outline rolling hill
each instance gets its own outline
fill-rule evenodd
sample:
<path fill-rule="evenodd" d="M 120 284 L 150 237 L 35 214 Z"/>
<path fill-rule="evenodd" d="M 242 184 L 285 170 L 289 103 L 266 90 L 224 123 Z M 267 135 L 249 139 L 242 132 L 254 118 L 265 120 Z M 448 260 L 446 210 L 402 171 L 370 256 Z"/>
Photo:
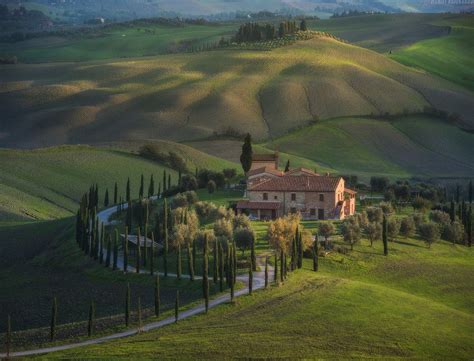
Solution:
<path fill-rule="evenodd" d="M 345 43 L 323 35 L 315 35 L 312 39 L 269 51 L 233 50 L 210 51 L 193 54 L 178 54 L 128 60 L 100 61 L 94 62 L 7 66 L 0 66 L 0 76 L 4 81 L 0 86 L 0 110 L 4 119 L 0 128 L 0 146 L 32 147 L 68 143 L 87 143 L 157 138 L 181 141 L 198 139 L 218 133 L 250 131 L 256 139 L 264 139 L 283 135 L 292 129 L 310 124 L 316 119 L 329 119 L 334 117 L 418 112 L 430 105 L 450 113 L 460 113 L 463 127 L 473 129 L 474 123 L 473 94 L 448 82 L 401 65 L 375 52 Z"/>

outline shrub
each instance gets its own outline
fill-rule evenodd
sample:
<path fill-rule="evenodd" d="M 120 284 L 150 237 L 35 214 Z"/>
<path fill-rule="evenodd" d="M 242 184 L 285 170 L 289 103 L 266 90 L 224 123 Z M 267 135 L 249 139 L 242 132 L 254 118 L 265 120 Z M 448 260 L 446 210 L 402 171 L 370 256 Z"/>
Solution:
<path fill-rule="evenodd" d="M 453 244 L 457 243 L 461 243 L 464 239 L 464 226 L 459 221 L 455 221 L 450 224 L 444 227 L 443 232 L 443 238 L 447 240 L 452 242 Z"/>
<path fill-rule="evenodd" d="M 425 242 L 431 247 L 431 244 L 439 240 L 440 236 L 440 231 L 438 225 L 432 222 L 425 222 L 427 223 L 422 223 L 419 227 L 419 231 L 420 235 Z"/>
<path fill-rule="evenodd" d="M 388 237 L 393 241 L 399 234 L 401 225 L 399 220 L 393 217 L 392 217 L 388 219 L 388 226 L 387 224 L 388 231 Z"/>
<path fill-rule="evenodd" d="M 429 217 L 431 221 L 432 221 L 443 226 L 448 225 L 449 225 L 451 221 L 450 216 L 448 213 L 438 210 L 435 210 L 431 212 L 430 213 Z"/>
<path fill-rule="evenodd" d="M 382 210 L 385 215 L 388 215 L 393 213 L 393 207 L 391 203 L 385 202 L 381 202 L 379 205 L 379 206 Z"/>
<path fill-rule="evenodd" d="M 374 177 L 376 176 L 372 177 L 371 176 L 370 183 L 372 191 L 379 192 L 383 192 L 388 187 L 389 183 L 389 179 L 385 177 Z"/>
<path fill-rule="evenodd" d="M 213 203 L 200 201 L 195 204 L 195 208 L 196 212 L 201 219 L 205 219 L 210 218 L 213 213 L 217 210 L 217 206 Z"/>
<path fill-rule="evenodd" d="M 234 229 L 241 228 L 245 228 L 250 229 L 251 227 L 251 222 L 248 216 L 244 214 L 239 214 L 233 218 L 233 225 Z"/>
<path fill-rule="evenodd" d="M 365 231 L 370 242 L 372 247 L 374 241 L 379 240 L 382 238 L 382 226 L 380 223 L 376 222 L 369 222 L 365 227 Z"/>
<path fill-rule="evenodd" d="M 245 250 L 250 249 L 255 238 L 255 235 L 253 230 L 248 228 L 245 228 L 239 227 L 234 230 L 233 238 L 237 246 L 244 254 Z"/>
<path fill-rule="evenodd" d="M 207 188 L 209 193 L 212 194 L 215 192 L 216 188 L 216 184 L 213 180 L 209 180 L 207 184 Z"/>
<path fill-rule="evenodd" d="M 421 213 L 417 213 L 417 212 L 412 215 L 412 216 L 415 223 L 416 228 L 420 228 L 419 227 L 425 220 L 425 216 Z"/>
<path fill-rule="evenodd" d="M 431 202 L 428 200 L 424 198 L 420 197 L 416 197 L 414 201 L 413 199 L 412 205 L 414 209 L 423 212 L 425 212 L 431 208 Z"/>
<path fill-rule="evenodd" d="M 183 194 L 187 197 L 186 198 L 189 206 L 190 205 L 194 205 L 199 200 L 198 196 L 195 191 L 188 191 Z"/>
<path fill-rule="evenodd" d="M 400 233 L 405 237 L 412 237 L 414 234 L 416 229 L 416 225 L 413 217 L 406 217 L 401 220 L 400 229 Z"/>
<path fill-rule="evenodd" d="M 224 218 L 223 218 L 216 221 L 213 228 L 214 230 L 214 234 L 218 237 L 227 240 L 229 240 L 233 238 L 233 227 L 232 222 Z"/>
<path fill-rule="evenodd" d="M 373 222 L 378 223 L 382 222 L 383 216 L 383 212 L 381 208 L 377 207 L 368 207 L 366 210 L 367 215 L 369 222 Z"/>
<path fill-rule="evenodd" d="M 329 222 L 325 222 L 321 224 L 319 228 L 319 233 L 325 238 L 326 242 L 330 236 L 334 233 L 335 229 L 333 223 Z"/>
<path fill-rule="evenodd" d="M 188 201 L 186 195 L 182 193 L 178 193 L 172 200 L 172 208 L 188 207 Z"/>
<path fill-rule="evenodd" d="M 189 191 L 193 191 L 198 189 L 198 183 L 197 178 L 191 175 L 186 174 L 182 176 L 181 181 L 181 187 L 185 190 Z"/>

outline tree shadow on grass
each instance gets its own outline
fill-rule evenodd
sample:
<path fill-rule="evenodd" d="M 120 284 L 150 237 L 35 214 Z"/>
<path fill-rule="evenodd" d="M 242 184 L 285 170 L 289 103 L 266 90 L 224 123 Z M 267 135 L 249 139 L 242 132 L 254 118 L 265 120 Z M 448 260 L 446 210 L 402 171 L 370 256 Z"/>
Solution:
<path fill-rule="evenodd" d="M 411 243 L 405 241 L 395 240 L 396 241 L 392 241 L 392 242 L 397 244 L 409 246 L 421 248 L 427 248 L 420 245 Z"/>

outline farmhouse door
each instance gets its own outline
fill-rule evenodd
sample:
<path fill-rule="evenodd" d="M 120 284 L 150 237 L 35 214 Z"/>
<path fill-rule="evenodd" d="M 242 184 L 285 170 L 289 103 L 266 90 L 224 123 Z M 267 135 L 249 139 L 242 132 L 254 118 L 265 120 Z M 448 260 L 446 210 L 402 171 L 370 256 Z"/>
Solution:
<path fill-rule="evenodd" d="M 324 209 L 318 209 L 318 219 L 320 220 L 324 220 Z"/>

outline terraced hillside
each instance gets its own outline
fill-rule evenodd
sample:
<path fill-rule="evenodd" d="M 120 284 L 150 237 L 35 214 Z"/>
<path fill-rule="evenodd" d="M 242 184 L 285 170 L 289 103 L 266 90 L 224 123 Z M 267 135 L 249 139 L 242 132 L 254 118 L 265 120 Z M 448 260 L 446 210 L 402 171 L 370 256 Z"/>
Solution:
<path fill-rule="evenodd" d="M 341 116 L 411 112 L 417 111 L 430 104 L 451 113 L 455 112 L 461 115 L 464 127 L 474 127 L 473 94 L 446 82 L 403 66 L 376 53 L 323 36 L 270 51 L 258 51 L 232 50 L 172 55 L 124 61 L 7 66 L 0 67 L 0 77 L 4 80 L 0 87 L 0 111 L 3 115 L 0 145 L 37 146 L 64 143 L 87 143 L 130 139 L 161 138 L 176 140 L 189 140 L 211 135 L 215 132 L 224 132 L 230 127 L 239 132 L 250 132 L 258 139 L 283 135 L 290 129 L 308 124 L 318 117 L 324 119 Z"/>
<path fill-rule="evenodd" d="M 0 222 L 5 221 L 37 220 L 58 218 L 70 216 L 76 212 L 78 200 L 92 183 L 99 183 L 100 202 L 103 202 L 104 192 L 108 187 L 110 197 L 113 197 L 113 187 L 117 180 L 119 187 L 119 196 L 124 197 L 127 178 L 131 178 L 131 187 L 133 194 L 138 194 L 140 175 L 144 174 L 147 185 L 151 174 L 155 176 L 156 188 L 160 182 L 164 170 L 173 175 L 173 182 L 176 181 L 176 172 L 158 164 L 139 157 L 126 151 L 109 149 L 94 148 L 87 146 L 63 146 L 54 148 L 27 151 L 19 150 L 0 150 Z M 163 152 L 173 151 L 185 158 L 190 169 L 199 168 L 221 169 L 227 167 L 237 167 L 235 164 L 221 160 L 182 145 L 173 146 L 171 143 L 163 142 L 160 148 Z"/>

